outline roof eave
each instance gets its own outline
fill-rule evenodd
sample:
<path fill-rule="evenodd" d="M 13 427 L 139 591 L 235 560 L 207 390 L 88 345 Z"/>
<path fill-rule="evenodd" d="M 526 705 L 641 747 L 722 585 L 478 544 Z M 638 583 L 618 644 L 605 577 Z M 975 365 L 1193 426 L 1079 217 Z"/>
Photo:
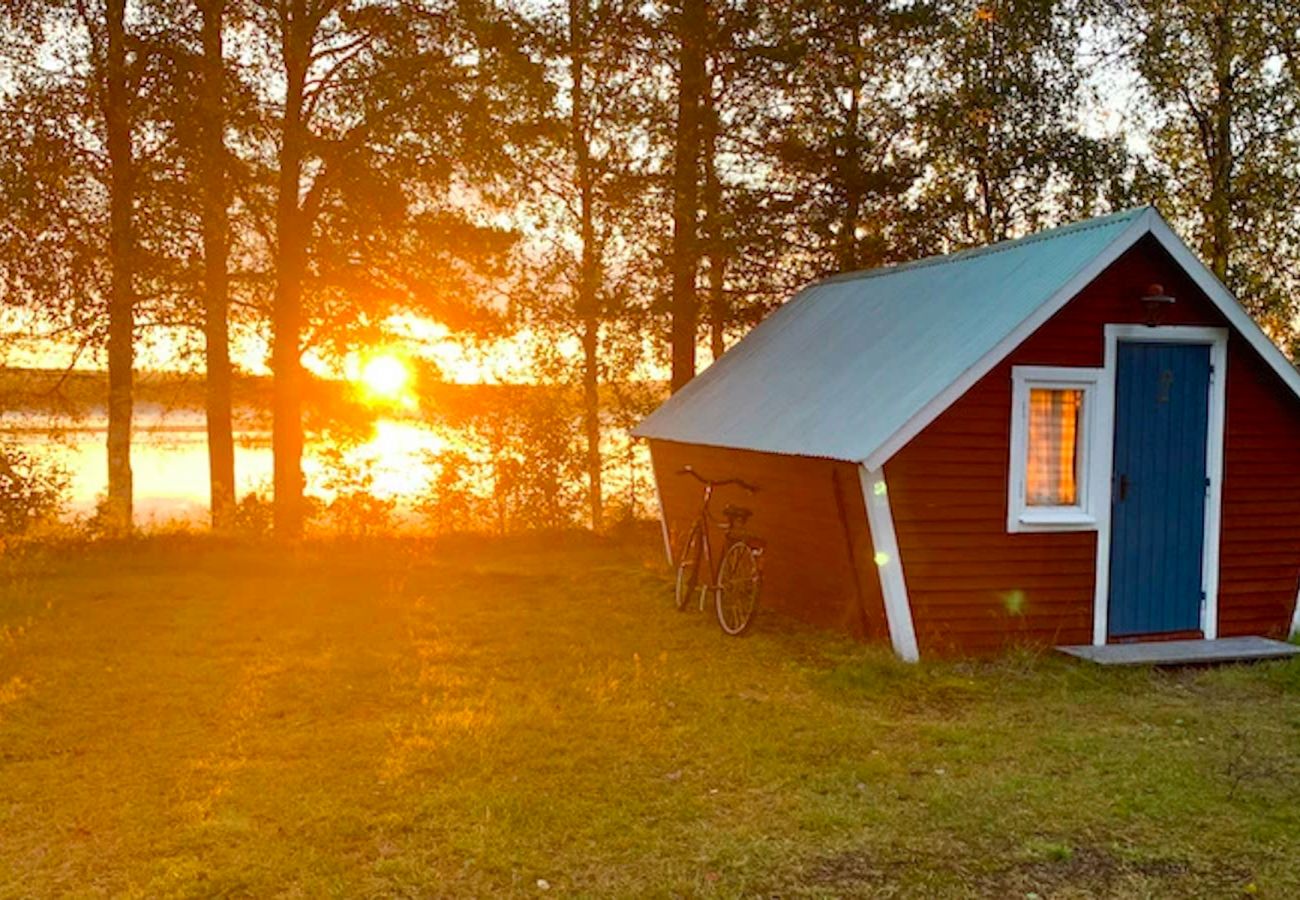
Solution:
<path fill-rule="evenodd" d="M 1300 399 L 1300 373 L 1237 302 L 1235 297 L 1169 226 L 1154 207 L 1146 208 L 1030 315 L 1011 332 L 877 446 L 858 451 L 833 454 L 779 451 L 769 448 L 743 447 L 721 442 L 702 442 L 715 446 L 839 460 L 865 466 L 875 472 L 1034 333 L 1141 239 L 1150 234 L 1205 294 L 1228 321 L 1277 374 L 1296 397 Z M 658 410 L 632 429 L 635 437 L 673 441 L 682 439 L 664 436 L 655 425 Z M 769 319 L 782 315 L 816 285 L 804 290 Z M 704 384 L 698 379 L 685 386 L 684 395 L 701 388 Z"/>
<path fill-rule="evenodd" d="M 1296 396 L 1300 399 L 1300 372 L 1243 308 L 1232 293 L 1218 278 L 1176 234 L 1168 224 L 1153 209 L 1154 219 L 1151 226 L 1151 233 L 1223 314 L 1234 328 L 1269 365 Z"/>
<path fill-rule="evenodd" d="M 1206 295 L 1232 326 L 1272 368 L 1296 397 L 1300 400 L 1300 372 L 1245 311 L 1231 292 L 1177 235 L 1154 207 L 1150 207 L 1140 216 L 1012 333 L 972 366 L 956 381 L 879 446 L 866 455 L 860 462 L 870 470 L 877 470 L 1048 320 L 1142 237 L 1151 234 Z"/>
<path fill-rule="evenodd" d="M 891 458 L 1031 335 L 1035 332 L 1143 236 L 1151 232 L 1153 220 L 1162 221 L 1153 206 L 1136 218 L 1099 253 L 1083 266 L 1031 315 L 994 347 L 878 446 L 870 450 L 858 461 L 871 471 L 878 470 Z"/>

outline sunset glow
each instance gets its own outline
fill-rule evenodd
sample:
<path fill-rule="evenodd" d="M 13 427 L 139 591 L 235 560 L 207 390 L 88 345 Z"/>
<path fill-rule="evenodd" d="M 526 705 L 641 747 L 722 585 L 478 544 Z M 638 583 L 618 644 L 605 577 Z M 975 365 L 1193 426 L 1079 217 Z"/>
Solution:
<path fill-rule="evenodd" d="M 362 365 L 357 379 L 370 397 L 374 399 L 389 401 L 397 400 L 401 398 L 411 379 L 411 373 L 406 363 L 395 355 L 389 354 L 381 354 L 369 358 Z"/>

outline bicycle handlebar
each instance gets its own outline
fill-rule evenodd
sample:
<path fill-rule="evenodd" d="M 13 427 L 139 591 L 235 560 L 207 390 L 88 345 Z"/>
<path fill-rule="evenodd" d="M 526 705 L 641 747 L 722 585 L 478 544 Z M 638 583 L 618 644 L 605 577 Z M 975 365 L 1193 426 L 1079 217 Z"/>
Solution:
<path fill-rule="evenodd" d="M 681 475 L 689 475 L 703 484 L 714 487 L 718 487 L 730 485 L 736 485 L 751 493 L 758 493 L 758 487 L 740 479 L 736 478 L 721 480 L 714 480 L 706 479 L 694 470 L 692 466 L 688 465 L 678 470 L 676 474 Z"/>

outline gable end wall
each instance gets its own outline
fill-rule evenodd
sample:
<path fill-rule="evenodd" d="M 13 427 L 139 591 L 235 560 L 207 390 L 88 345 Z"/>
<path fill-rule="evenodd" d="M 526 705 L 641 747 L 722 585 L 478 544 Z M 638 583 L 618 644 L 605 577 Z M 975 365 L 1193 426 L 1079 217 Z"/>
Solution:
<path fill-rule="evenodd" d="M 860 639 L 888 643 L 889 637 L 857 467 L 852 464 L 817 458 L 779 455 L 651 439 L 650 447 L 665 525 L 675 548 L 698 516 L 703 487 L 692 478 L 676 474 L 684 465 L 691 465 L 704 476 L 715 479 L 741 478 L 760 487 L 754 496 L 734 487 L 719 488 L 710 506 L 717 519 L 729 503 L 754 510 L 746 530 L 766 540 L 762 607 L 774 608 L 812 623 L 845 631 Z M 713 532 L 715 554 L 722 545 L 720 531 Z"/>
<path fill-rule="evenodd" d="M 994 653 L 1013 643 L 1091 643 L 1097 533 L 1006 533 L 1007 484 L 1010 460 L 1011 368 L 1017 365 L 1102 367 L 1105 324 L 1142 324 L 1143 312 L 1137 298 L 1147 284 L 1160 283 L 1179 300 L 1164 318 L 1167 325 L 1227 326 L 1225 319 L 1150 237 L 1136 245 L 886 463 L 885 469 L 921 654 Z M 1220 635 L 1259 634 L 1283 636 L 1289 624 L 1300 579 L 1300 405 L 1271 370 L 1235 332 L 1229 342 L 1219 610 Z"/>

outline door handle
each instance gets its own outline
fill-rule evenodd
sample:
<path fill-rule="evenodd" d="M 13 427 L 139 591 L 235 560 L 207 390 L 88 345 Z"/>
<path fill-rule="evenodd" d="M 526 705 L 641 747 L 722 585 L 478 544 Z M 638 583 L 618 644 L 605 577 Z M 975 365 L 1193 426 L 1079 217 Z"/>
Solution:
<path fill-rule="evenodd" d="M 1129 486 L 1129 480 L 1127 474 L 1121 474 L 1119 478 L 1118 493 L 1119 500 L 1122 502 L 1126 500 Z"/>

